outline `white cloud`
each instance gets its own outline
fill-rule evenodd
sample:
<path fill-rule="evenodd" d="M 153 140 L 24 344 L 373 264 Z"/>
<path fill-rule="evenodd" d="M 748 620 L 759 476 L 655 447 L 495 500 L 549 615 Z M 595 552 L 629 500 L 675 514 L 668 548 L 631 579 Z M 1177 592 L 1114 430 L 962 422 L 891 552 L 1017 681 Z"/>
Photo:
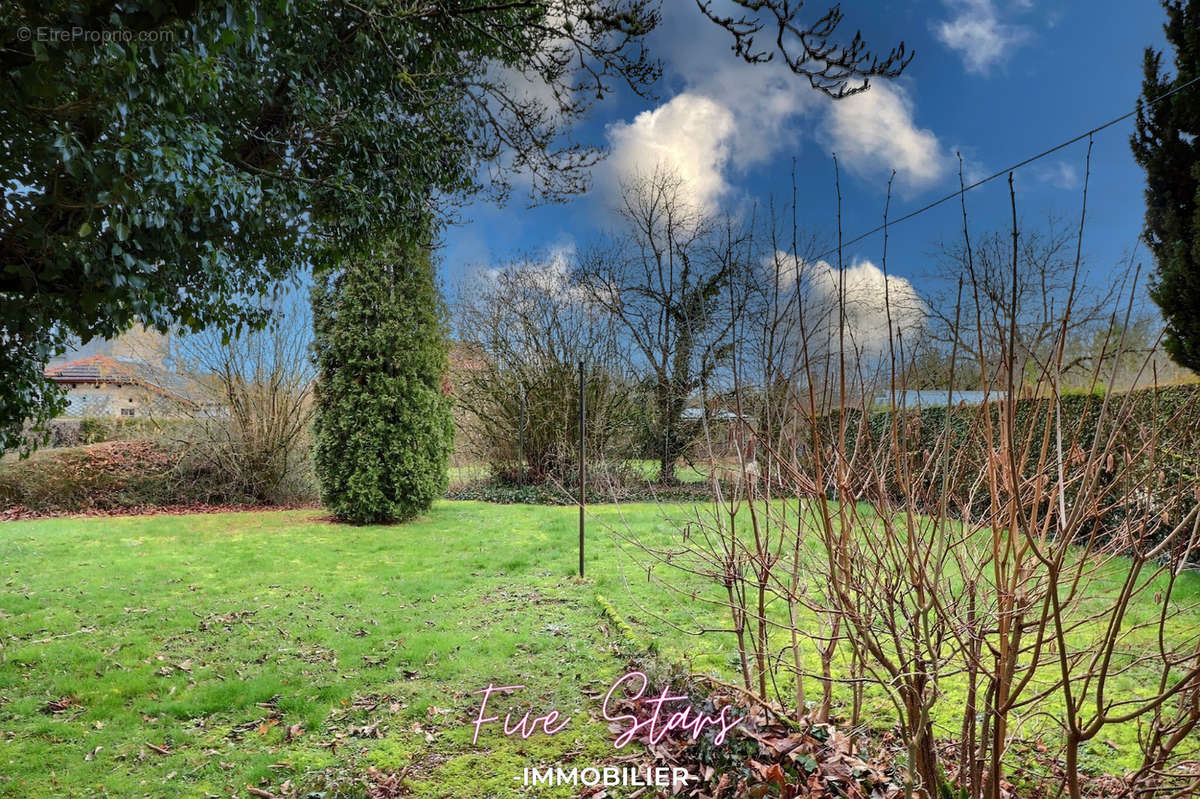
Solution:
<path fill-rule="evenodd" d="M 1079 187 L 1080 181 L 1078 172 L 1075 167 L 1062 161 L 1040 163 L 1035 170 L 1034 175 L 1037 180 L 1063 190 L 1072 190 Z"/>
<path fill-rule="evenodd" d="M 697 206 L 711 210 L 728 187 L 725 177 L 736 127 L 733 114 L 726 106 L 708 97 L 685 91 L 658 108 L 640 113 L 629 123 L 620 122 L 609 127 L 608 134 L 612 151 L 609 161 L 609 182 L 611 186 L 636 174 L 650 174 L 660 166 L 665 166 L 679 176 L 687 185 Z"/>
<path fill-rule="evenodd" d="M 1002 20 L 993 0 L 942 0 L 954 13 L 950 19 L 941 21 L 933 26 L 934 34 L 944 45 L 960 54 L 968 71 L 978 73 L 985 73 L 994 65 L 1004 60 L 1011 51 L 1029 38 L 1029 31 L 1021 26 L 1007 23 Z M 1018 6 L 1023 9 L 1031 8 L 1032 3 L 1019 1 Z"/>
<path fill-rule="evenodd" d="M 821 97 L 804 85 L 761 66 L 746 71 L 736 66 L 710 72 L 702 85 L 679 94 L 654 110 L 642 112 L 630 122 L 617 122 L 607 129 L 612 154 L 598 181 L 610 189 L 636 172 L 649 173 L 662 163 L 680 175 L 688 184 L 699 207 L 711 210 L 728 193 L 730 173 L 764 163 L 785 150 L 799 147 L 799 126 L 792 123 L 807 112 L 816 124 L 818 138 L 837 152 L 844 166 L 863 177 L 885 179 L 893 168 L 897 170 L 899 191 L 922 189 L 946 176 L 952 159 L 933 132 L 916 126 L 914 104 L 900 84 L 876 81 L 867 92 L 836 101 Z"/>
<path fill-rule="evenodd" d="M 486 281 L 494 286 L 506 281 L 519 281 L 527 288 L 546 297 L 550 297 L 562 302 L 580 301 L 583 297 L 581 290 L 569 279 L 576 252 L 574 243 L 563 243 L 549 247 L 543 256 L 513 262 L 501 267 L 488 268 L 483 273 Z"/>
<path fill-rule="evenodd" d="M 862 361 L 874 360 L 889 350 L 889 319 L 893 336 L 898 331 L 909 341 L 915 340 L 924 328 L 927 306 L 910 282 L 897 275 L 885 275 L 881 269 L 868 260 L 858 260 L 842 271 L 824 261 L 807 262 L 785 252 L 777 252 L 768 268 L 774 268 L 782 287 L 792 291 L 799 282 L 799 297 L 794 307 L 802 309 L 809 352 L 836 351 L 839 296 L 845 296 L 844 328 L 848 357 Z"/>
<path fill-rule="evenodd" d="M 945 152 L 936 135 L 930 130 L 917 127 L 913 117 L 914 109 L 912 101 L 900 84 L 875 82 L 869 91 L 832 103 L 826 122 L 824 136 L 837 153 L 842 164 L 854 172 L 865 177 L 885 175 L 895 168 L 900 190 L 923 188 L 943 178 L 951 168 L 951 155 Z"/>
<path fill-rule="evenodd" d="M 679 174 L 689 184 L 698 205 L 710 210 L 729 194 L 731 174 L 768 162 L 784 149 L 793 151 L 800 145 L 800 129 L 792 123 L 800 114 L 818 107 L 818 97 L 806 81 L 790 72 L 782 63 L 750 65 L 729 52 L 729 35 L 699 14 L 691 3 L 665 3 L 661 39 L 652 44 L 665 61 L 669 80 L 674 77 L 684 88 L 664 103 L 627 121 L 612 124 L 607 131 L 612 154 L 597 176 L 598 184 L 611 191 L 634 171 L 649 173 L 661 165 Z"/>
<path fill-rule="evenodd" d="M 697 13 L 692 3 L 671 3 L 665 29 L 679 32 L 665 42 L 662 50 L 670 65 L 670 70 L 684 80 L 687 92 L 706 97 L 728 109 L 734 119 L 734 129 L 730 139 L 731 165 L 736 169 L 745 169 L 768 161 L 780 151 L 795 148 L 799 143 L 799 132 L 793 122 L 796 117 L 819 107 L 819 97 L 806 80 L 794 74 L 777 59 L 771 63 L 751 65 L 729 52 L 729 35 Z"/>
<path fill-rule="evenodd" d="M 860 260 L 841 272 L 829 264 L 821 262 L 813 280 L 813 290 L 821 302 L 836 308 L 840 289 L 845 292 L 845 320 L 846 336 L 852 343 L 859 357 L 887 352 L 889 340 L 889 310 L 894 333 L 897 329 L 910 337 L 924 327 L 925 305 L 908 280 L 894 275 L 886 275 L 870 261 Z"/>
<path fill-rule="evenodd" d="M 777 59 L 767 64 L 749 65 L 729 52 L 729 35 L 697 13 L 690 3 L 669 3 L 664 9 L 664 27 L 671 35 L 653 43 L 666 62 L 668 75 L 684 88 L 657 108 L 608 126 L 608 140 L 613 154 L 596 174 L 597 184 L 609 194 L 633 172 L 651 173 L 660 163 L 679 174 L 689 185 L 698 205 L 709 211 L 730 198 L 737 173 L 771 162 L 782 153 L 796 153 L 807 136 L 836 151 L 846 169 L 872 180 L 885 180 L 893 167 L 898 171 L 897 189 L 903 194 L 928 187 L 950 172 L 953 159 L 932 131 L 916 126 L 914 103 L 904 88 L 891 81 L 875 80 L 867 92 L 834 102 L 818 92 Z"/>

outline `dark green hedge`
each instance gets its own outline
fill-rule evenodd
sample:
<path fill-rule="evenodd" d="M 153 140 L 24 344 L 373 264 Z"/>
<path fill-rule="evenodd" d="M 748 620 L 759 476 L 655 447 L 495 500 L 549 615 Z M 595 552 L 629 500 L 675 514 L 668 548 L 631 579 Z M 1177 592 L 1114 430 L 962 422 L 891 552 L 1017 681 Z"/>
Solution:
<path fill-rule="evenodd" d="M 1108 395 L 1099 394 L 1073 393 L 1061 397 L 1061 422 L 1066 461 L 1075 469 L 1100 436 L 1113 438 L 1112 459 L 1105 459 L 1100 478 L 1114 489 L 1109 500 L 1116 501 L 1128 486 L 1112 485 L 1118 478 L 1137 482 L 1145 479 L 1150 489 L 1149 504 L 1165 510 L 1164 523 L 1195 506 L 1200 478 L 1200 384 L 1187 384 Z M 981 473 L 989 455 L 983 432 L 985 414 L 990 414 L 998 446 L 1002 404 L 996 400 L 984 406 L 934 407 L 900 410 L 898 420 L 905 449 L 899 460 L 914 478 L 910 496 L 923 506 L 932 507 L 939 502 L 945 485 L 953 486 L 947 504 L 957 513 L 966 512 L 970 479 Z M 1018 469 L 1026 478 L 1033 478 L 1044 436 L 1048 433 L 1052 453 L 1055 445 L 1056 406 L 1047 398 L 1028 398 L 1015 401 L 1015 426 L 1017 446 L 1030 448 Z M 869 445 L 874 453 L 887 438 L 894 418 L 892 411 L 872 412 L 867 420 L 868 436 L 853 440 L 853 431 L 860 429 L 861 412 L 849 412 L 847 452 Z M 1103 522 L 1106 526 L 1120 522 L 1128 508 L 1118 504 L 1105 510 Z M 972 510 L 979 511 L 987 500 L 986 491 L 980 491 Z M 887 486 L 898 501 L 902 489 L 898 480 Z M 934 469 L 925 469 L 933 457 L 945 460 Z M 899 468 L 888 469 L 893 479 Z"/>

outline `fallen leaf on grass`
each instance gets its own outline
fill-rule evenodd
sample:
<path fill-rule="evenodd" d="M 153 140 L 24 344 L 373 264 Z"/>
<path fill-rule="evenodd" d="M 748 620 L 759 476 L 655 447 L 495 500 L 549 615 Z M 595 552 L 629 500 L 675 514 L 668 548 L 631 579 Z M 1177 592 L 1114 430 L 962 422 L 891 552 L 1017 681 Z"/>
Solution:
<path fill-rule="evenodd" d="M 752 745 L 758 751 L 744 762 L 747 771 L 713 769 L 701 755 L 703 750 L 685 735 L 670 732 L 655 743 L 639 738 L 647 746 L 644 754 L 635 757 L 634 766 L 646 770 L 658 767 L 683 767 L 701 779 L 685 788 L 695 799 L 729 799 L 736 797 L 787 799 L 827 799 L 834 796 L 858 799 L 899 799 L 903 788 L 891 780 L 893 773 L 888 744 L 884 743 L 870 763 L 855 755 L 848 737 L 829 725 L 809 724 L 803 727 L 781 716 L 778 709 L 748 699 L 740 694 L 728 694 L 720 684 L 714 687 L 700 678 L 693 678 L 684 691 L 691 696 L 696 710 L 711 715 L 732 705 L 740 721 L 730 732 L 730 739 L 740 746 Z M 618 706 L 634 718 L 645 718 L 650 710 L 637 700 L 625 699 Z M 625 724 L 611 724 L 608 729 L 615 735 L 625 732 Z M 684 788 L 672 785 L 672 793 Z"/>
<path fill-rule="evenodd" d="M 379 722 L 377 721 L 370 724 L 359 726 L 350 726 L 347 731 L 350 736 L 361 738 L 384 738 L 383 734 L 379 729 Z"/>
<path fill-rule="evenodd" d="M 367 799 L 396 799 L 406 793 L 402 783 L 404 773 L 383 772 L 372 766 L 367 769 L 367 776 L 370 783 L 367 789 Z"/>
<path fill-rule="evenodd" d="M 58 699 L 52 700 L 45 704 L 42 708 L 42 712 L 51 715 L 58 715 L 83 706 L 75 696 L 65 696 Z"/>

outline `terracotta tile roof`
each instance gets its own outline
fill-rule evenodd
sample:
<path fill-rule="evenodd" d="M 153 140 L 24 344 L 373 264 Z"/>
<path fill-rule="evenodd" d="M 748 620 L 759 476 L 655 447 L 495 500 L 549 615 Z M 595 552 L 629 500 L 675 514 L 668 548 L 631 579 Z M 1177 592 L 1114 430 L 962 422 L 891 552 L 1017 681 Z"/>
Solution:
<path fill-rule="evenodd" d="M 46 377 L 59 382 L 103 382 L 129 384 L 141 382 L 130 365 L 122 364 L 107 356 L 97 355 L 47 367 L 44 372 Z"/>
<path fill-rule="evenodd" d="M 97 355 L 48 366 L 44 371 L 45 377 L 60 383 L 70 384 L 85 383 L 106 383 L 122 385 L 139 385 L 181 402 L 194 405 L 192 400 L 162 384 L 168 380 L 158 379 L 145 368 L 141 368 L 136 364 L 120 361 L 105 355 Z"/>

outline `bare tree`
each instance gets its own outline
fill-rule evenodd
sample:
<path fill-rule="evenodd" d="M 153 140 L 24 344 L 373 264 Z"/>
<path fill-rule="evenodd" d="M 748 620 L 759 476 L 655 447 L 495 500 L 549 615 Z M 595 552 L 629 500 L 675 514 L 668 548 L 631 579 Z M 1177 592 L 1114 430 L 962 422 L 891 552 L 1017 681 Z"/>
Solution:
<path fill-rule="evenodd" d="M 868 51 L 860 33 L 856 33 L 849 45 L 839 45 L 833 39 L 844 17 L 839 5 L 833 5 L 811 23 L 801 23 L 798 18 L 805 4 L 804 0 L 732 0 L 732 4 L 740 10 L 740 15 L 718 13 L 710 0 L 696 0 L 703 15 L 733 35 L 735 52 L 749 63 L 766 63 L 779 54 L 792 72 L 808 79 L 811 86 L 836 99 L 866 91 L 871 77 L 898 77 L 913 57 L 902 42 L 881 59 Z M 775 46 L 773 50 L 756 46 L 756 38 L 763 33 Z"/>
<path fill-rule="evenodd" d="M 1078 344 L 1091 339 L 1111 320 L 1115 300 L 1122 284 L 1107 279 L 1101 286 L 1087 281 L 1083 262 L 1076 268 L 1078 230 L 1052 217 L 1044 227 L 1018 225 L 1014 271 L 1014 238 L 1010 230 L 996 230 L 941 244 L 938 259 L 942 275 L 963 280 L 979 298 L 980 318 L 964 314 L 955 326 L 956 288 L 948 287 L 930 305 L 930 334 L 946 351 L 952 343 L 958 348 L 960 363 L 968 368 L 979 361 L 998 357 L 1010 328 L 1015 328 L 1013 365 L 1018 371 L 1017 387 L 1028 380 L 1033 382 L 1053 357 L 1054 346 L 1064 315 L 1068 320 L 1066 347 L 1073 357 L 1062 365 L 1063 378 L 1085 380 L 1093 366 Z M 971 377 L 960 371 L 960 381 Z"/>
<path fill-rule="evenodd" d="M 682 178 L 662 166 L 650 174 L 636 177 L 623 185 L 619 211 L 622 228 L 607 244 L 597 245 L 583 255 L 577 269 L 578 279 L 594 303 L 611 314 L 636 361 L 635 368 L 647 375 L 653 398 L 651 432 L 660 466 L 658 479 L 661 484 L 674 483 L 676 462 L 691 443 L 683 417 L 689 402 L 697 399 L 729 353 L 728 335 L 731 321 L 722 297 L 740 260 L 750 257 L 745 247 L 750 235 L 731 219 L 721 225 L 689 201 Z"/>

